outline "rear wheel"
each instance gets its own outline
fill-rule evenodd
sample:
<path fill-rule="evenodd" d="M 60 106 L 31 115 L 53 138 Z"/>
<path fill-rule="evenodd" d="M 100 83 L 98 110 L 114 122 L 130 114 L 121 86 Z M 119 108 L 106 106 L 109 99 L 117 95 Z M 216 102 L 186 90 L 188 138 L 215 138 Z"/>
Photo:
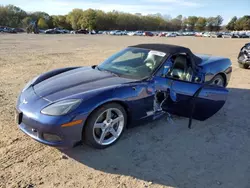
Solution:
<path fill-rule="evenodd" d="M 127 122 L 127 116 L 126 112 L 122 106 L 116 103 L 110 103 L 105 105 L 104 105 L 93 112 L 88 119 L 87 122 L 83 136 L 87 144 L 95 148 L 102 149 L 103 149 L 110 146 L 116 142 L 118 141 L 122 134 Z"/>
<path fill-rule="evenodd" d="M 245 69 L 247 69 L 249 66 L 250 65 L 244 64 L 239 63 L 239 67 Z"/>
<path fill-rule="evenodd" d="M 212 85 L 217 85 L 218 86 L 225 87 L 226 83 L 225 85 L 225 80 L 222 75 L 219 74 L 215 76 L 212 81 Z"/>

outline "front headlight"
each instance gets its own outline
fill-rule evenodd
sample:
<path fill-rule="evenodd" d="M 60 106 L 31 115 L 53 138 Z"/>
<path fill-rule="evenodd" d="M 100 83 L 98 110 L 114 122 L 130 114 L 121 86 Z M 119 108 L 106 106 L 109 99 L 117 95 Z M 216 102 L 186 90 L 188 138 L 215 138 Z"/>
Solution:
<path fill-rule="evenodd" d="M 34 78 L 28 82 L 25 86 L 22 91 L 23 92 L 27 89 L 36 81 L 39 76 L 38 76 Z"/>
<path fill-rule="evenodd" d="M 78 107 L 82 100 L 80 99 L 67 99 L 69 100 L 65 100 L 58 102 L 54 103 L 44 108 L 41 112 L 42 114 L 51 115 L 55 116 L 64 115 L 70 112 L 76 108 Z"/>

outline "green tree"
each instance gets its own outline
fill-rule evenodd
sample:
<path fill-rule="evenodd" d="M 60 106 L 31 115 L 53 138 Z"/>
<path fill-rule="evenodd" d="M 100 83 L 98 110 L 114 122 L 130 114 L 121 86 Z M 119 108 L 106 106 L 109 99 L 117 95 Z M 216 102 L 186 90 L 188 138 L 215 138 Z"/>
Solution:
<path fill-rule="evenodd" d="M 175 18 L 171 20 L 171 24 L 173 29 L 171 30 L 176 31 L 178 31 L 182 29 L 182 15 L 180 15 Z"/>
<path fill-rule="evenodd" d="M 32 21 L 32 18 L 28 16 L 29 17 L 25 17 L 22 21 L 22 26 L 26 28 L 27 27 L 29 26 Z"/>
<path fill-rule="evenodd" d="M 207 29 L 210 31 L 219 31 L 222 23 L 223 22 L 223 18 L 219 15 L 215 17 L 211 17 L 207 18 Z"/>
<path fill-rule="evenodd" d="M 67 15 L 66 19 L 68 23 L 70 23 L 72 28 L 76 30 L 76 29 L 80 29 L 81 28 L 81 24 L 80 20 L 83 14 L 83 10 L 79 9 L 74 9 Z"/>
<path fill-rule="evenodd" d="M 90 30 L 96 29 L 96 21 L 97 15 L 96 11 L 92 9 L 87 9 L 89 10 L 84 11 L 80 19 L 80 23 L 82 28 L 86 28 Z"/>
<path fill-rule="evenodd" d="M 185 16 L 182 20 L 182 23 L 181 30 L 184 31 L 187 29 L 188 22 L 186 17 Z"/>
<path fill-rule="evenodd" d="M 223 20 L 222 16 L 218 15 L 219 16 L 214 17 L 214 26 L 213 24 L 214 28 L 214 31 L 219 31 L 223 22 Z"/>
<path fill-rule="evenodd" d="M 53 27 L 57 27 L 67 29 L 71 29 L 71 24 L 67 21 L 67 17 L 62 15 L 57 15 L 59 16 L 51 16 L 52 20 Z"/>
<path fill-rule="evenodd" d="M 195 26 L 195 30 L 200 31 L 204 31 L 206 27 L 207 23 L 207 19 L 203 17 L 199 17 L 197 21 Z"/>
<path fill-rule="evenodd" d="M 8 26 L 9 25 L 8 20 L 8 10 L 5 6 L 1 6 L 0 4 L 0 26 Z"/>
<path fill-rule="evenodd" d="M 45 19 L 44 18 L 40 18 L 38 21 L 38 28 L 45 29 L 49 28 L 48 27 L 48 26 Z"/>
<path fill-rule="evenodd" d="M 13 5 L 8 5 L 6 6 L 1 6 L 0 9 L 0 25 L 5 25 L 11 27 L 18 27 L 22 25 L 22 22 L 21 22 L 27 15 L 27 13 L 23 10 L 20 8 Z"/>
<path fill-rule="evenodd" d="M 198 17 L 194 16 L 190 16 L 187 18 L 187 22 L 188 28 L 190 31 L 194 31 L 197 20 L 198 22 Z"/>
<path fill-rule="evenodd" d="M 45 12 L 37 11 L 38 12 L 27 13 L 19 7 L 13 5 L 1 6 L 0 4 L 0 25 L 3 26 L 18 27 L 22 26 L 25 27 L 29 25 L 29 23 L 39 20 L 39 27 L 44 28 L 49 28 L 58 27 L 68 29 L 78 29 L 83 28 L 103 30 L 112 30 L 116 29 L 125 30 L 166 30 L 170 31 L 187 30 L 195 30 L 202 31 L 206 29 L 210 31 L 216 31 L 220 30 L 223 19 L 220 15 L 213 17 L 206 18 L 204 17 L 189 16 L 188 18 L 184 18 L 182 15 L 178 15 L 176 18 L 172 18 L 168 15 L 162 15 L 158 13 L 144 16 L 140 13 L 133 14 L 115 11 L 111 11 L 106 13 L 100 10 L 89 9 L 84 11 L 81 9 L 74 9 L 66 15 L 55 15 L 51 16 Z M 246 15 L 238 19 L 235 17 L 229 22 L 226 28 L 230 30 L 250 30 L 250 16 Z"/>
<path fill-rule="evenodd" d="M 244 16 L 240 18 L 235 22 L 235 29 L 238 30 L 250 30 L 250 16 Z"/>
<path fill-rule="evenodd" d="M 231 30 L 235 30 L 235 26 L 237 19 L 237 18 L 235 15 L 228 24 L 227 23 L 226 29 Z"/>

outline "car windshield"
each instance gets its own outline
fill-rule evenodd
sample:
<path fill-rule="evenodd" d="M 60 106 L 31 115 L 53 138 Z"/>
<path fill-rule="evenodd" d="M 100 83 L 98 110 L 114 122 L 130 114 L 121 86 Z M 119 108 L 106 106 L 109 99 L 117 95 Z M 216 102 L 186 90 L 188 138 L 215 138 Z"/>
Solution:
<path fill-rule="evenodd" d="M 102 71 L 107 71 L 115 74 L 122 77 L 125 77 L 133 79 L 142 79 L 147 77 L 151 75 L 153 72 L 161 63 L 166 54 L 162 52 L 145 49 L 129 47 L 115 54 L 109 58 L 99 65 L 98 64 L 97 68 Z"/>

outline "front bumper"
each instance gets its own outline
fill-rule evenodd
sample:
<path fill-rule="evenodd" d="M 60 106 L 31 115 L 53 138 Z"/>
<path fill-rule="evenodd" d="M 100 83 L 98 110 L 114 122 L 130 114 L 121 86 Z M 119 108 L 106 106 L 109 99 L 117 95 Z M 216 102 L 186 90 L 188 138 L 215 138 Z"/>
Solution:
<path fill-rule="evenodd" d="M 77 143 L 82 140 L 82 133 L 83 125 L 85 121 L 87 116 L 83 114 L 79 115 L 52 116 L 41 114 L 40 111 L 44 106 L 48 105 L 49 102 L 39 97 L 34 95 L 33 91 L 29 90 L 30 94 L 29 95 L 23 94 L 25 96 L 19 96 L 16 107 L 16 122 L 19 126 L 20 130 L 37 141 L 44 144 L 51 146 L 60 148 L 64 148 L 73 147 Z M 66 127 L 62 127 L 62 125 L 77 120 L 82 120 L 80 123 L 73 126 Z M 22 103 L 22 98 L 27 97 L 28 104 Z M 54 141 L 53 138 L 57 138 Z M 50 135 L 50 137 L 47 136 Z"/>
<path fill-rule="evenodd" d="M 245 64 L 250 65 L 250 59 L 249 55 L 239 54 L 238 61 L 238 63 L 243 64 Z"/>
<path fill-rule="evenodd" d="M 238 60 L 238 63 L 242 64 L 246 64 L 250 66 L 250 58 L 248 59 L 242 60 Z"/>

